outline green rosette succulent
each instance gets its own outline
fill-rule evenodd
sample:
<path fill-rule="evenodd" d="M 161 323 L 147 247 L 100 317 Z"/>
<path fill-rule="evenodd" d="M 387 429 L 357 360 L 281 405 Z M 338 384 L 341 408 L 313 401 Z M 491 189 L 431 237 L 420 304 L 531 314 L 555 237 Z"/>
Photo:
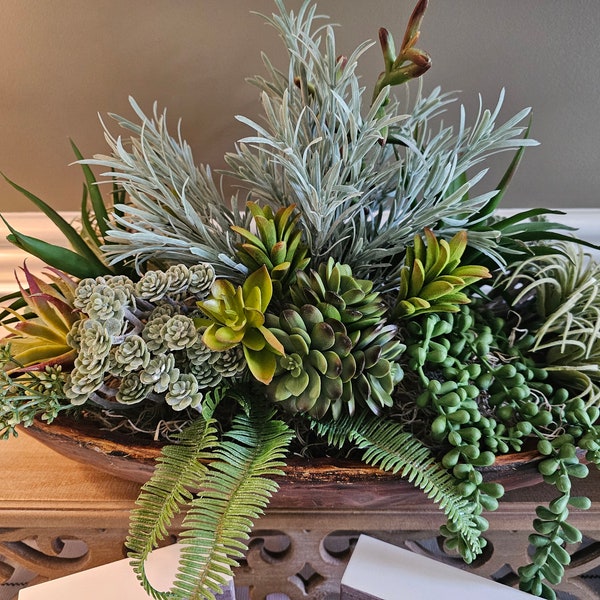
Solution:
<path fill-rule="evenodd" d="M 286 354 L 278 359 L 274 377 L 268 388 L 268 393 L 272 400 L 279 403 L 291 412 L 306 412 L 317 418 L 323 417 L 331 407 L 335 415 L 340 413 L 344 387 L 356 373 L 356 362 L 351 353 L 352 342 L 340 322 L 325 321 L 325 317 L 317 307 L 305 304 L 302 308 L 292 306 L 282 311 L 280 316 L 268 315 L 267 323 L 271 331 L 281 343 Z"/>
<path fill-rule="evenodd" d="M 199 308 L 207 315 L 208 319 L 196 319 L 196 325 L 206 326 L 202 338 L 207 347 L 214 351 L 223 352 L 241 344 L 250 371 L 257 380 L 265 384 L 269 384 L 276 369 L 276 355 L 284 355 L 284 349 L 280 342 L 265 325 L 265 312 L 271 300 L 273 292 L 272 281 L 265 265 L 248 277 L 242 286 L 235 287 L 227 280 L 216 280 L 211 287 L 211 295 L 206 300 L 198 302 Z"/>
<path fill-rule="evenodd" d="M 298 306 L 309 304 L 316 306 L 326 317 L 340 321 L 345 327 L 350 332 L 367 328 L 380 322 L 387 309 L 379 293 L 373 291 L 373 282 L 366 280 L 353 278 L 351 266 L 336 262 L 331 256 L 326 263 L 321 263 L 316 271 L 312 270 L 308 273 L 303 271 L 297 273 L 297 282 L 290 290 L 291 298 L 294 304 Z"/>
<path fill-rule="evenodd" d="M 295 205 L 280 208 L 275 214 L 269 206 L 261 207 L 253 202 L 249 202 L 248 206 L 256 226 L 256 234 L 242 227 L 234 226 L 230 228 L 246 240 L 238 246 L 237 257 L 251 272 L 265 265 L 273 282 L 275 296 L 280 298 L 284 296 L 287 288 L 295 279 L 296 272 L 306 268 L 310 260 L 307 247 L 302 241 L 302 231 L 297 225 L 300 215 L 293 216 Z"/>
<path fill-rule="evenodd" d="M 467 246 L 467 232 L 464 230 L 457 232 L 449 242 L 443 239 L 439 241 L 431 229 L 424 228 L 425 240 L 419 235 L 415 235 L 413 247 L 407 247 L 404 265 L 400 271 L 398 295 L 392 313 L 393 318 L 405 318 L 427 313 L 458 312 L 459 305 L 469 303 L 471 299 L 461 290 L 482 279 L 492 277 L 487 268 L 479 265 L 460 265 L 461 258 Z"/>
<path fill-rule="evenodd" d="M 396 361 L 405 348 L 396 337 L 396 325 L 385 325 L 381 317 L 386 312 L 378 293 L 373 293 L 369 282 L 353 278 L 349 267 L 330 260 L 315 272 L 297 274 L 297 281 L 290 291 L 292 298 L 303 301 L 303 305 L 289 305 L 278 315 L 267 314 L 267 325 L 285 349 L 285 355 L 278 358 L 276 371 L 268 389 L 269 397 L 292 412 L 307 413 L 316 418 L 323 418 L 329 411 L 336 420 L 344 410 L 353 415 L 358 403 L 378 414 L 383 407 L 392 405 L 392 391 L 404 374 Z"/>

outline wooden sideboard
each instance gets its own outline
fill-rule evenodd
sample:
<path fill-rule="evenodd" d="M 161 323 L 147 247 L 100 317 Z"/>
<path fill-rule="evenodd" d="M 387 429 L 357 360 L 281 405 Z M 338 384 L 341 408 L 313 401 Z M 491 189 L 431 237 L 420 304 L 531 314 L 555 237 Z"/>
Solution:
<path fill-rule="evenodd" d="M 0 551 L 0 599 L 15 597 L 20 584 L 43 581 L 123 558 L 129 513 L 138 494 L 139 484 L 121 480 L 59 455 L 24 433 L 17 438 L 0 443 Z M 279 593 L 292 600 L 307 599 L 332 600 L 339 592 L 339 582 L 355 541 L 361 532 L 459 566 L 461 562 L 442 553 L 436 531 L 443 519 L 435 506 L 414 494 L 406 503 L 394 502 L 393 507 L 359 508 L 337 510 L 318 508 L 273 508 L 256 524 L 246 561 L 237 569 L 236 582 L 254 600 L 262 600 L 269 594 Z M 508 493 L 497 512 L 488 515 L 491 527 L 486 536 L 489 542 L 483 555 L 468 570 L 510 584 L 515 584 L 514 568 L 526 562 L 527 544 L 534 507 L 549 496 L 545 486 L 535 486 Z M 600 474 L 596 471 L 581 486 L 580 491 L 595 499 L 591 510 L 572 513 L 572 522 L 585 533 L 584 542 L 577 551 L 561 587 L 570 599 L 589 600 L 598 598 L 600 593 Z"/>

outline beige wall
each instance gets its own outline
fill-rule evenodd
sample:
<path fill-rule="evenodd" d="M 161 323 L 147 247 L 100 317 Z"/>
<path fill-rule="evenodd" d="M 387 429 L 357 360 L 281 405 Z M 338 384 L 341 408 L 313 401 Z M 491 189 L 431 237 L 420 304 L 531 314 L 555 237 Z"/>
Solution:
<path fill-rule="evenodd" d="M 72 158 L 67 138 L 72 136 L 87 157 L 106 150 L 96 113 L 118 112 L 130 115 L 126 98 L 131 93 L 147 111 L 154 100 L 167 107 L 173 127 L 182 116 L 184 134 L 194 149 L 196 160 L 221 167 L 223 153 L 247 131 L 232 118 L 236 114 L 257 115 L 257 93 L 243 78 L 261 71 L 259 49 L 265 49 L 273 58 L 281 48 L 277 36 L 249 11 L 272 12 L 272 0 L 0 0 L 0 171 L 63 210 L 77 210 L 81 189 L 78 167 L 67 167 Z M 594 207 L 600 205 L 600 0 L 432 0 L 423 27 L 421 46 L 432 54 L 434 65 L 425 80 L 426 89 L 441 84 L 446 90 L 461 89 L 468 108 L 475 111 L 479 91 L 488 105 L 493 105 L 502 86 L 507 87 L 506 115 L 530 104 L 534 109 L 533 134 L 543 145 L 529 151 L 507 201 L 511 205 L 537 205 Z M 400 39 L 414 0 L 320 0 L 319 9 L 343 25 L 338 34 L 338 50 L 351 49 L 365 38 L 376 39 L 378 26 L 386 25 Z M 2 181 L 0 185 L 0 211 L 26 210 L 30 207 Z M 372 48 L 363 63 L 364 83 L 370 87 L 380 67 L 379 49 Z M 288 1 L 290 6 L 299 7 L 299 0 Z"/>

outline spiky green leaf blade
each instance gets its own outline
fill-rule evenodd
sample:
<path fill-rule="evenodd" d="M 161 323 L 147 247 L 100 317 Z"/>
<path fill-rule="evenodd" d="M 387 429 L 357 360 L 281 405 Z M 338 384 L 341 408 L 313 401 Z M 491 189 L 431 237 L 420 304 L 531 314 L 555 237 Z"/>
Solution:
<path fill-rule="evenodd" d="M 506 229 L 517 224 L 521 224 L 523 227 L 537 224 L 545 225 L 547 229 L 557 227 L 557 228 L 573 230 L 575 228 L 556 223 L 551 223 L 544 221 L 529 221 L 529 219 L 547 215 L 565 215 L 564 211 L 541 208 L 533 208 L 516 213 L 508 217 L 501 219 L 494 224 L 495 228 L 502 230 Z"/>
<path fill-rule="evenodd" d="M 52 221 L 65 237 L 71 245 L 74 251 L 96 268 L 102 268 L 106 273 L 108 270 L 75 229 L 57 212 L 45 202 L 33 194 L 9 179 L 6 175 L 2 174 L 4 178 L 11 186 L 22 194 L 27 198 Z"/>
<path fill-rule="evenodd" d="M 7 240 L 19 248 L 39 258 L 49 265 L 57 268 L 69 274 L 82 279 L 88 277 L 95 277 L 109 273 L 109 269 L 101 263 L 93 264 L 88 264 L 85 258 L 70 250 L 43 241 L 21 233 L 12 228 L 4 218 L 0 216 L 11 233 L 7 236 Z"/>
<path fill-rule="evenodd" d="M 87 185 L 83 184 L 83 189 L 81 205 L 81 217 L 82 225 L 84 230 L 95 246 L 99 248 L 103 243 L 97 235 L 96 231 L 89 217 L 88 208 L 88 199 L 89 197 Z"/>
<path fill-rule="evenodd" d="M 500 181 L 497 187 L 498 193 L 487 202 L 475 216 L 475 220 L 479 220 L 491 215 L 497 208 L 500 204 L 505 194 L 507 188 L 522 159 L 526 146 L 520 146 Z M 531 125 L 531 116 L 529 123 L 524 135 L 525 139 L 529 138 L 529 136 Z"/>
<path fill-rule="evenodd" d="M 20 290 L 0 297 L 0 323 L 9 323 L 15 321 L 14 312 L 27 306 L 25 301 L 22 297 Z M 11 303 L 7 305 L 8 301 Z"/>
<path fill-rule="evenodd" d="M 94 175 L 90 167 L 86 164 L 80 163 L 85 178 L 92 206 L 102 238 L 105 238 L 108 228 L 108 215 L 105 203 L 100 192 Z M 85 159 L 73 141 L 70 140 L 71 146 L 79 162 Z"/>

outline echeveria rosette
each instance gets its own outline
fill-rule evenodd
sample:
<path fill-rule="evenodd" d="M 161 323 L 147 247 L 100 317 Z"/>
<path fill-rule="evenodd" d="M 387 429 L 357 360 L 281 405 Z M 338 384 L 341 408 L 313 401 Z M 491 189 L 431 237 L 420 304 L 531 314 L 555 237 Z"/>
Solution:
<path fill-rule="evenodd" d="M 296 283 L 290 288 L 290 297 L 298 303 L 287 305 L 280 315 L 268 315 L 267 324 L 285 348 L 286 355 L 278 359 L 276 372 L 267 392 L 271 398 L 293 412 L 307 413 L 316 418 L 321 418 L 330 412 L 335 420 L 345 411 L 352 415 L 360 404 L 377 414 L 393 404 L 392 392 L 404 373 L 396 361 L 405 349 L 397 338 L 397 325 L 384 323 L 386 308 L 378 292 L 373 292 L 371 282 L 353 277 L 351 268 L 330 259 L 309 273 L 298 272 Z"/>
<path fill-rule="evenodd" d="M 211 294 L 206 300 L 198 302 L 199 308 L 207 315 L 208 319 L 195 319 L 198 326 L 206 326 L 202 339 L 211 350 L 222 352 L 241 344 L 250 371 L 257 380 L 265 384 L 270 384 L 276 369 L 276 356 L 285 354 L 281 343 L 265 325 L 265 314 L 273 294 L 273 285 L 267 269 L 264 265 L 246 279 L 242 286 L 235 287 L 231 282 L 221 279 L 216 280 L 211 287 Z"/>
<path fill-rule="evenodd" d="M 462 256 L 467 246 L 467 233 L 464 229 L 455 234 L 450 241 L 437 238 L 431 229 L 425 228 L 425 240 L 419 235 L 415 235 L 413 246 L 407 247 L 404 264 L 400 271 L 398 292 L 392 314 L 395 319 L 405 318 L 427 313 L 458 312 L 459 305 L 470 303 L 470 298 L 462 291 L 468 286 L 482 279 L 491 277 L 489 270 L 483 266 L 466 264 L 460 265 Z"/>
<path fill-rule="evenodd" d="M 297 307 L 309 304 L 316 306 L 326 318 L 330 318 L 340 321 L 349 332 L 367 328 L 380 322 L 387 309 L 380 294 L 373 290 L 373 283 L 369 280 L 354 278 L 350 265 L 338 263 L 331 256 L 327 262 L 321 263 L 315 271 L 297 273 L 297 280 L 290 290 L 291 299 Z"/>
<path fill-rule="evenodd" d="M 404 371 L 397 361 L 407 348 L 397 337 L 397 327 L 393 324 L 387 324 L 383 321 L 362 331 L 356 331 L 350 334 L 353 344 L 352 354 L 357 364 L 357 369 L 353 379 L 349 383 L 352 387 L 346 390 L 348 407 L 351 415 L 354 411 L 354 404 L 357 400 L 361 404 L 368 406 L 373 413 L 380 414 L 382 408 L 390 408 L 393 404 L 392 396 L 395 386 L 404 378 Z"/>
<path fill-rule="evenodd" d="M 10 345 L 10 352 L 14 362 L 5 367 L 8 372 L 27 370 L 44 371 L 47 366 L 72 364 L 76 356 L 76 352 L 68 342 L 67 337 L 72 327 L 83 315 L 73 305 L 76 283 L 64 273 L 49 266 L 47 274 L 53 285 L 49 284 L 31 273 L 25 264 L 23 270 L 28 288 L 23 287 L 17 278 L 21 296 L 28 308 L 36 316 L 26 318 L 10 308 L 6 309 L 18 322 L 13 324 L 6 321 L 1 324 L 10 335 L 2 340 L 3 345 Z"/>
<path fill-rule="evenodd" d="M 343 401 L 344 387 L 356 373 L 356 362 L 351 353 L 352 342 L 341 323 L 330 320 L 326 321 L 322 312 L 317 307 L 306 304 L 300 308 L 291 306 L 282 311 L 279 316 L 267 314 L 267 325 L 281 343 L 286 353 L 277 359 L 277 369 L 267 391 L 271 399 L 293 413 L 307 413 L 316 418 L 321 418 L 331 409 L 336 416 L 340 414 Z"/>

